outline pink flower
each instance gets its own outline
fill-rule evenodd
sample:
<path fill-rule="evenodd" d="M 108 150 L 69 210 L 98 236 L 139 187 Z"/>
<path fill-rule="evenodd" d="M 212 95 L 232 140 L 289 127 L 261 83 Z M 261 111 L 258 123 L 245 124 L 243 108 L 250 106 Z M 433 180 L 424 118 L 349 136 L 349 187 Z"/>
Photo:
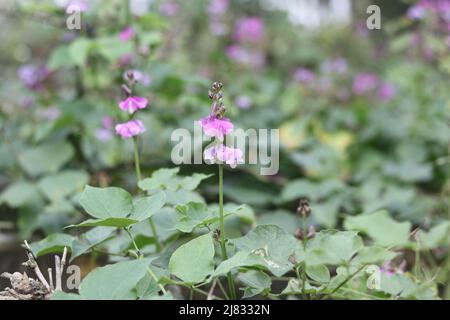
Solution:
<path fill-rule="evenodd" d="M 316 77 L 313 71 L 310 70 L 306 68 L 299 68 L 295 71 L 294 75 L 294 79 L 299 82 L 307 84 L 314 82 Z"/>
<path fill-rule="evenodd" d="M 208 13 L 211 15 L 215 16 L 219 16 L 225 14 L 228 9 L 229 5 L 229 0 L 212 0 L 209 2 L 208 9 Z"/>
<path fill-rule="evenodd" d="M 119 105 L 120 109 L 131 114 L 140 109 L 142 109 L 146 108 L 148 104 L 148 100 L 146 98 L 136 96 L 132 96 L 128 97 L 119 103 Z"/>
<path fill-rule="evenodd" d="M 337 74 L 341 75 L 346 73 L 348 70 L 348 63 L 346 59 L 341 57 L 342 58 L 329 59 L 324 61 L 321 66 L 321 70 L 322 72 L 330 74 L 330 73 Z"/>
<path fill-rule="evenodd" d="M 98 140 L 104 142 L 109 140 L 112 139 L 112 133 L 111 129 L 113 126 L 113 120 L 110 116 L 106 116 L 102 118 L 102 123 L 101 127 L 96 130 L 96 136 Z"/>
<path fill-rule="evenodd" d="M 415 5 L 410 7 L 407 13 L 408 17 L 413 20 L 420 20 L 425 16 L 426 12 L 426 8 L 422 6 L 418 5 Z"/>
<path fill-rule="evenodd" d="M 117 134 L 121 136 L 123 139 L 128 138 L 139 135 L 145 131 L 145 128 L 140 120 L 131 120 L 129 121 L 121 124 L 117 124 L 115 128 Z"/>
<path fill-rule="evenodd" d="M 124 72 L 123 76 L 124 80 L 128 81 L 128 74 L 131 73 L 132 73 L 135 80 L 144 86 L 149 86 L 152 81 L 152 79 L 149 74 L 143 72 L 139 70 L 133 69 L 134 70 L 129 70 L 125 72 Z"/>
<path fill-rule="evenodd" d="M 218 162 L 225 163 L 229 165 L 234 169 L 238 163 L 243 163 L 243 152 L 239 149 L 231 148 L 221 144 L 218 145 L 215 145 L 209 148 L 204 151 L 204 158 L 207 163 L 212 164 Z"/>
<path fill-rule="evenodd" d="M 130 26 L 123 28 L 119 35 L 119 39 L 124 42 L 125 42 L 133 38 L 135 34 L 133 27 Z"/>
<path fill-rule="evenodd" d="M 257 43 L 261 41 L 264 35 L 264 26 L 262 20 L 258 17 L 248 17 L 241 19 L 236 23 L 235 32 L 234 36 L 237 41 L 245 41 L 255 43 Z"/>
<path fill-rule="evenodd" d="M 200 120 L 199 123 L 202 127 L 205 134 L 212 137 L 215 137 L 222 141 L 224 136 L 232 132 L 233 128 L 233 124 L 231 122 L 228 118 L 222 118 L 220 119 L 214 116 L 209 116 Z"/>
<path fill-rule="evenodd" d="M 118 60 L 118 64 L 122 67 L 125 67 L 129 65 L 133 62 L 133 55 L 130 53 L 126 53 L 122 55 L 121 55 Z"/>
<path fill-rule="evenodd" d="M 74 8 L 80 11 L 80 12 L 84 12 L 88 11 L 90 6 L 87 0 L 71 0 L 67 3 L 66 10 Z"/>
<path fill-rule="evenodd" d="M 238 44 L 233 44 L 229 46 L 225 49 L 226 55 L 232 60 L 238 63 L 256 67 L 262 67 L 265 63 L 265 57 L 263 53 L 259 49 L 250 50 Z"/>
<path fill-rule="evenodd" d="M 390 100 L 394 97 L 396 93 L 396 89 L 395 86 L 389 83 L 383 83 L 380 87 L 378 91 L 378 96 L 380 100 L 386 102 Z"/>
<path fill-rule="evenodd" d="M 161 10 L 162 13 L 167 16 L 173 16 L 177 14 L 179 10 L 179 7 L 177 3 L 172 1 L 168 1 L 170 2 L 166 2 L 162 5 Z"/>
<path fill-rule="evenodd" d="M 37 66 L 29 64 L 23 66 L 19 68 L 18 73 L 19 77 L 25 85 L 27 87 L 32 90 L 39 90 L 43 89 L 44 85 L 44 81 L 46 80 L 50 73 L 46 66 Z"/>
<path fill-rule="evenodd" d="M 363 95 L 368 93 L 376 88 L 378 84 L 378 80 L 379 80 L 377 75 L 372 73 L 363 73 L 356 75 L 356 76 L 353 83 L 352 89 L 354 94 L 357 95 Z"/>
<path fill-rule="evenodd" d="M 238 108 L 243 109 L 249 109 L 252 105 L 252 99 L 248 96 L 244 95 L 240 95 L 235 98 L 235 103 Z"/>

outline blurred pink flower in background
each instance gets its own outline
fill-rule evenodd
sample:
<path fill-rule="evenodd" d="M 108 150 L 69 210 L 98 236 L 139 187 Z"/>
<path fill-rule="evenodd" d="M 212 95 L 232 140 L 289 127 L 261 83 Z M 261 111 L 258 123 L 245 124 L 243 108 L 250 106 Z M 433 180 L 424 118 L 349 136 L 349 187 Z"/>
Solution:
<path fill-rule="evenodd" d="M 222 144 L 218 144 L 208 148 L 204 152 L 204 158 L 206 162 L 212 164 L 218 162 L 218 161 L 223 162 L 229 165 L 233 168 L 237 166 L 238 163 L 243 163 L 243 153 L 240 149 L 228 147 Z"/>
<path fill-rule="evenodd" d="M 243 109 L 249 109 L 252 105 L 252 100 L 249 96 L 245 95 L 240 95 L 235 98 L 235 103 L 238 108 Z"/>
<path fill-rule="evenodd" d="M 102 127 L 106 129 L 111 129 L 113 126 L 113 119 L 111 117 L 107 116 L 105 116 L 104 118 L 103 116 L 102 123 Z"/>
<path fill-rule="evenodd" d="M 122 124 L 117 124 L 115 128 L 116 133 L 122 137 L 123 138 L 130 138 L 134 136 L 136 136 L 142 133 L 146 130 L 144 126 L 140 120 L 138 120 L 134 119 Z"/>
<path fill-rule="evenodd" d="M 372 73 L 360 73 L 355 76 L 353 83 L 352 90 L 355 95 L 363 95 L 368 93 L 375 89 L 378 85 L 379 79 L 377 75 Z"/>
<path fill-rule="evenodd" d="M 146 108 L 148 104 L 148 100 L 145 98 L 137 96 L 132 96 L 128 97 L 119 103 L 119 105 L 120 109 L 131 114 L 140 109 L 142 109 Z"/>
<path fill-rule="evenodd" d="M 425 15 L 426 13 L 426 8 L 418 4 L 417 5 L 411 6 L 408 10 L 407 15 L 410 19 L 414 20 L 418 20 L 422 19 Z"/>
<path fill-rule="evenodd" d="M 169 16 L 173 16 L 177 14 L 179 10 L 179 6 L 176 2 L 172 1 L 166 1 L 168 2 L 164 2 L 161 6 L 161 11 L 163 15 Z"/>
<path fill-rule="evenodd" d="M 125 67 L 130 65 L 132 63 L 133 59 L 133 55 L 130 53 L 126 53 L 119 57 L 118 63 L 121 67 Z"/>
<path fill-rule="evenodd" d="M 121 32 L 119 34 L 119 39 L 124 42 L 128 41 L 134 37 L 135 36 L 135 32 L 133 28 L 134 27 L 128 26 L 124 28 L 123 28 Z"/>
<path fill-rule="evenodd" d="M 396 94 L 396 88 L 393 84 L 389 83 L 382 83 L 378 91 L 378 96 L 381 101 L 387 102 L 391 100 Z"/>
<path fill-rule="evenodd" d="M 56 3 L 58 6 L 67 8 L 66 9 L 66 10 L 70 8 L 75 8 L 81 12 L 85 12 L 89 10 L 90 6 L 90 5 L 88 0 L 57 0 Z"/>
<path fill-rule="evenodd" d="M 124 72 L 123 76 L 124 80 L 128 80 L 128 76 L 126 76 L 130 73 L 132 73 L 135 80 L 144 86 L 147 86 L 151 84 L 152 80 L 151 76 L 148 74 L 136 69 L 132 69 L 125 72 Z"/>
<path fill-rule="evenodd" d="M 110 116 L 106 116 L 102 118 L 102 123 L 101 127 L 96 130 L 96 136 L 98 140 L 103 142 L 108 141 L 113 138 L 112 130 L 111 130 L 113 126 L 113 120 Z"/>
<path fill-rule="evenodd" d="M 32 90 L 41 90 L 43 87 L 43 83 L 50 73 L 46 66 L 38 66 L 29 64 L 23 66 L 18 69 L 18 75 L 26 87 Z"/>
<path fill-rule="evenodd" d="M 236 23 L 234 36 L 235 40 L 248 42 L 257 43 L 261 41 L 264 35 L 264 25 L 262 21 L 259 17 L 247 17 L 239 20 Z"/>
<path fill-rule="evenodd" d="M 315 73 L 311 70 L 307 68 L 301 67 L 297 69 L 296 69 L 293 76 L 296 81 L 306 84 L 310 84 L 315 81 L 316 77 Z"/>
<path fill-rule="evenodd" d="M 223 141 L 224 136 L 232 132 L 233 128 L 233 124 L 231 122 L 228 118 L 222 118 L 220 119 L 215 116 L 208 116 L 198 121 L 200 125 L 203 129 L 204 134 L 209 135 L 207 136 L 215 137 L 220 140 Z"/>
<path fill-rule="evenodd" d="M 321 71 L 324 73 L 337 74 L 341 75 L 347 73 L 348 71 L 348 63 L 346 59 L 341 57 L 339 58 L 328 59 L 323 62 L 321 66 Z"/>
<path fill-rule="evenodd" d="M 226 55 L 232 60 L 239 63 L 248 65 L 256 67 L 262 67 L 265 63 L 265 58 L 263 53 L 259 50 L 250 50 L 244 47 L 239 44 L 233 44 L 228 46 L 225 50 Z"/>
<path fill-rule="evenodd" d="M 229 6 L 229 0 L 211 0 L 208 5 L 207 11 L 209 16 L 209 28 L 212 34 L 216 36 L 221 36 L 226 35 L 229 31 L 229 27 L 224 21 L 224 16 Z"/>
<path fill-rule="evenodd" d="M 209 15 L 216 15 L 214 16 L 224 15 L 228 9 L 229 7 L 229 0 L 210 0 L 209 3 L 208 7 L 208 11 Z"/>

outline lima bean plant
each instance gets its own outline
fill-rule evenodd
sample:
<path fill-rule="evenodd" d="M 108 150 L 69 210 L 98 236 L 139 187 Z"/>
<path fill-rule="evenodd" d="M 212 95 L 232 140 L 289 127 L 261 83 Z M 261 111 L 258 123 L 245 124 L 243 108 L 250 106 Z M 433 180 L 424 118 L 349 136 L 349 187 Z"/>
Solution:
<path fill-rule="evenodd" d="M 116 133 L 126 139 L 132 138 L 134 144 L 134 161 L 138 193 L 134 196 L 126 190 L 116 187 L 94 187 L 86 184 L 78 202 L 90 218 L 68 228 L 93 228 L 77 237 L 56 234 L 40 242 L 32 244 L 30 250 L 37 256 L 62 248 L 70 248 L 71 260 L 104 245 L 109 239 L 114 243 L 106 246 L 108 254 L 119 257 L 115 263 L 96 269 L 86 276 L 81 283 L 77 294 L 63 292 L 61 286 L 50 296 L 55 299 L 169 299 L 188 291 L 191 298 L 196 294 L 215 299 L 250 298 L 256 296 L 277 299 L 286 296 L 297 296 L 303 299 L 320 299 L 338 297 L 347 292 L 380 299 L 395 296 L 406 298 L 431 298 L 436 294 L 433 286 L 419 280 L 419 274 L 407 275 L 399 268 L 385 264 L 397 256 L 394 248 L 400 244 L 420 251 L 418 242 L 410 242 L 410 224 L 393 222 L 385 211 L 379 211 L 367 216 L 346 219 L 347 231 L 327 229 L 316 232 L 313 226 L 308 225 L 311 209 L 307 200 L 300 199 L 296 214 L 302 225 L 293 235 L 276 225 L 259 225 L 241 237 L 230 238 L 225 227 L 227 221 L 235 219 L 252 220 L 253 211 L 247 206 L 223 202 L 223 168 L 225 164 L 235 167 L 242 158 L 242 151 L 223 145 L 225 135 L 232 133 L 233 125 L 224 115 L 222 84 L 215 81 L 208 94 L 212 101 L 210 114 L 199 121 L 205 133 L 216 139 L 204 152 L 205 160 L 218 165 L 219 203 L 207 205 L 190 195 L 204 179 L 213 179 L 212 175 L 194 173 L 190 176 L 179 176 L 179 167 L 157 169 L 150 177 L 142 178 L 139 158 L 138 137 L 145 129 L 140 121 L 133 119 L 136 112 L 147 107 L 148 101 L 144 98 L 132 95 L 133 76 L 129 74 L 129 84 L 123 86 L 127 98 L 119 103 L 120 109 L 129 114 L 130 121 L 116 125 Z M 366 245 L 357 230 L 364 230 L 375 238 L 380 237 L 379 244 Z M 283 282 L 282 290 L 272 291 L 273 282 Z M 392 229 L 384 231 L 379 224 L 383 222 Z M 173 292 L 168 288 L 174 286 L 186 289 Z M 425 240 L 433 242 L 433 235 L 426 235 Z M 157 225 L 153 219 L 162 219 Z M 182 198 L 188 199 L 180 204 Z M 351 289 L 356 286 L 361 290 Z"/>
<path fill-rule="evenodd" d="M 448 32 L 449 4 L 419 1 L 400 17 L 383 23 L 383 28 L 375 37 L 356 21 L 354 25 L 310 31 L 295 28 L 282 13 L 267 10 L 256 1 L 195 0 L 195 6 L 183 1 L 153 1 L 152 10 L 133 9 L 127 1 L 81 1 L 83 27 L 78 33 L 61 30 L 66 10 L 49 1 L 18 3 L 26 32 L 17 28 L 0 36 L 12 56 L 9 78 L 0 87 L 0 230 L 12 223 L 17 239 L 26 241 L 27 266 L 33 268 L 46 256 L 62 254 L 56 269 L 80 265 L 83 278 L 77 290 L 63 284 L 50 285 L 49 276 L 24 279 L 38 290 L 32 294 L 17 289 L 17 274 L 5 273 L 14 291 L 0 291 L 0 297 L 38 299 L 311 299 L 450 299 L 449 204 L 450 177 L 449 164 L 450 128 L 448 82 L 450 63 Z M 280 128 L 280 172 L 273 176 L 260 176 L 256 167 L 242 165 L 245 151 L 228 147 L 226 141 L 235 128 Z M 173 166 L 170 160 L 170 133 L 177 128 L 191 128 L 196 121 L 211 140 L 203 155 L 207 166 Z M 33 53 L 33 60 L 25 63 L 23 43 L 12 45 L 23 38 Z M 38 17 L 49 17 L 47 27 L 42 29 Z M 51 26 L 52 17 L 58 20 L 57 26 Z"/>

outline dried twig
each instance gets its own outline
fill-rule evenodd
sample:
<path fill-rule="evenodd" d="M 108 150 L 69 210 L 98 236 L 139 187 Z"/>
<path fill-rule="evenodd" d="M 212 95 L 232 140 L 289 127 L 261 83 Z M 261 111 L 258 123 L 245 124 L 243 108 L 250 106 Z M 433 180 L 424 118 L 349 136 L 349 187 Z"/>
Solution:
<path fill-rule="evenodd" d="M 28 260 L 22 264 L 32 269 L 37 276 L 38 279 L 29 278 L 25 272 L 22 274 L 18 272 L 10 273 L 6 272 L 1 274 L 0 276 L 9 280 L 11 284 L 11 288 L 7 287 L 4 291 L 0 291 L 0 300 L 41 300 L 50 299 L 54 291 L 54 286 L 52 268 L 47 269 L 49 279 L 48 283 L 38 265 L 35 257 L 27 241 L 24 241 L 24 247 L 26 251 Z M 62 290 L 62 276 L 67 256 L 67 249 L 65 246 L 61 260 L 59 256 L 55 256 L 55 270 L 56 290 Z"/>
<path fill-rule="evenodd" d="M 51 290 L 50 286 L 43 275 L 36 261 L 36 259 L 27 241 L 25 239 L 24 244 L 25 248 L 27 252 L 27 255 L 29 260 L 23 264 L 33 269 L 38 278 L 48 291 L 51 292 Z"/>

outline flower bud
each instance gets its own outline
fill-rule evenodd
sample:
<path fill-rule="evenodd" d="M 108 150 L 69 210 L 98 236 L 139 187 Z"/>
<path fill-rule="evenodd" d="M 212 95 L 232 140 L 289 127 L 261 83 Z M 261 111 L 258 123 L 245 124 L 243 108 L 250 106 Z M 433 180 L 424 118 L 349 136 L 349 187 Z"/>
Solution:
<path fill-rule="evenodd" d="M 297 210 L 297 214 L 303 218 L 308 218 L 311 212 L 311 209 L 309 205 L 309 203 L 307 199 L 301 199 L 299 202 L 299 204 Z"/>

